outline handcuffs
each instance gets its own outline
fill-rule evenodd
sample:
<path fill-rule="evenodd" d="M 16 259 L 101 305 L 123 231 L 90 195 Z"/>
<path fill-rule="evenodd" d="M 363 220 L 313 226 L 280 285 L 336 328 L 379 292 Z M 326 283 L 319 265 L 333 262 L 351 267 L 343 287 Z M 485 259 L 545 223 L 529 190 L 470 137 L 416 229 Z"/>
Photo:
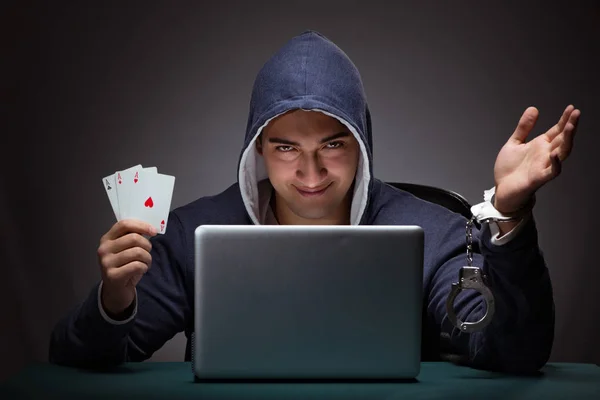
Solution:
<path fill-rule="evenodd" d="M 446 310 L 449 318 L 453 325 L 457 327 L 460 331 L 469 333 L 484 329 L 492 321 L 495 311 L 495 301 L 494 296 L 486 281 L 487 279 L 481 268 L 472 265 L 473 256 L 472 247 L 472 227 L 474 222 L 482 223 L 512 221 L 521 219 L 530 212 L 535 203 L 535 196 L 533 196 L 529 203 L 516 212 L 509 214 L 503 214 L 494 208 L 495 187 L 484 192 L 484 202 L 478 204 L 471 207 L 472 217 L 467 221 L 466 228 L 467 256 L 467 266 L 463 267 L 459 270 L 458 282 L 452 284 L 451 290 L 446 302 Z M 480 320 L 473 322 L 468 322 L 460 320 L 457 316 L 454 310 L 454 302 L 460 291 L 471 289 L 478 291 L 483 297 L 486 303 L 486 311 L 484 315 Z"/>

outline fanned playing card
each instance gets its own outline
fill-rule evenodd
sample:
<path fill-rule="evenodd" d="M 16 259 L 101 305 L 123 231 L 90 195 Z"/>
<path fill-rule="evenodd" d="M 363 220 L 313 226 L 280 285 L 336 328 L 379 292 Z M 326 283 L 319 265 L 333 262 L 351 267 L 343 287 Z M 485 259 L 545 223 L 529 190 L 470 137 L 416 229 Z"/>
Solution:
<path fill-rule="evenodd" d="M 166 232 L 168 218 L 174 186 L 175 178 L 174 176 L 159 174 L 146 169 L 141 169 L 138 174 L 139 181 L 130 192 L 128 210 L 126 214 L 121 214 L 121 218 L 135 219 L 144 221 L 154 226 L 158 233 L 162 234 Z"/>
<path fill-rule="evenodd" d="M 113 210 L 116 209 L 115 215 L 118 221 L 121 220 L 121 202 L 119 199 L 119 192 L 122 191 L 121 195 L 124 199 L 125 195 L 125 190 L 119 190 L 124 185 L 126 181 L 125 176 L 128 171 L 138 168 L 142 168 L 143 167 L 139 164 L 129 168 L 125 170 L 118 171 L 114 173 L 112 181 L 109 180 L 108 182 L 113 184 L 112 188 L 114 188 L 114 196 L 116 203 L 113 207 Z"/>
<path fill-rule="evenodd" d="M 107 176 L 102 179 L 104 187 L 108 197 L 111 204 L 112 209 L 117 220 L 120 220 L 118 202 L 116 189 L 115 182 L 115 176 L 116 175 L 112 174 Z"/>
<path fill-rule="evenodd" d="M 115 184 L 116 186 L 119 214 L 118 220 L 125 219 L 129 213 L 130 198 L 132 191 L 136 189 L 136 187 L 142 183 L 142 179 L 140 175 L 143 170 L 147 172 L 145 176 L 148 176 L 152 174 L 157 174 L 157 167 L 152 167 L 144 168 L 139 164 L 124 170 L 115 172 Z"/>

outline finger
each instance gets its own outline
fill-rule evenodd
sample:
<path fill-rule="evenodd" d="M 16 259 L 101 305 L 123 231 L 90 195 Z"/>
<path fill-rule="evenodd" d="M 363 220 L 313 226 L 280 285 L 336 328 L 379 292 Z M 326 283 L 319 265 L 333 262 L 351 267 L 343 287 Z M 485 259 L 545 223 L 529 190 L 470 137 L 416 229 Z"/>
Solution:
<path fill-rule="evenodd" d="M 143 249 L 139 247 L 127 249 L 117 254 L 115 258 L 117 263 L 117 266 L 120 267 L 134 261 L 140 261 L 146 264 L 150 267 L 152 261 L 152 257 L 150 253 Z"/>
<path fill-rule="evenodd" d="M 558 123 L 559 131 L 562 131 L 565 127 L 567 122 L 568 122 L 571 115 L 574 109 L 574 105 L 568 105 L 565 109 Z"/>
<path fill-rule="evenodd" d="M 573 147 L 574 139 L 577 129 L 577 124 L 579 119 L 580 111 L 575 109 L 571 114 L 571 116 L 564 129 L 564 132 L 558 136 L 553 139 L 551 149 L 553 154 L 558 156 L 561 162 L 568 158 L 571 152 Z"/>
<path fill-rule="evenodd" d="M 106 278 L 108 281 L 113 282 L 125 281 L 137 275 L 142 275 L 146 273 L 149 267 L 144 263 L 139 261 L 134 261 L 119 268 L 114 268 L 108 271 L 107 270 Z"/>
<path fill-rule="evenodd" d="M 571 114 L 568 123 L 570 123 L 573 125 L 574 129 L 573 131 L 576 132 L 580 118 L 581 114 L 581 111 L 578 109 L 575 109 Z"/>
<path fill-rule="evenodd" d="M 103 259 L 109 255 L 117 254 L 129 248 L 140 247 L 150 253 L 152 245 L 148 239 L 136 233 L 131 233 L 114 240 L 107 240 L 101 241 L 101 243 L 97 250 L 98 257 L 102 263 L 104 263 Z"/>
<path fill-rule="evenodd" d="M 148 252 L 150 252 L 152 248 L 151 242 L 145 237 L 137 233 L 130 233 L 119 238 L 106 243 L 109 244 L 109 249 L 110 253 L 118 253 L 129 248 L 140 247 L 144 249 Z"/>
<path fill-rule="evenodd" d="M 103 267 L 107 270 L 123 267 L 131 262 L 137 261 L 142 262 L 150 266 L 152 262 L 152 256 L 146 250 L 138 247 L 128 249 L 116 254 L 110 254 L 106 256 L 103 260 Z"/>
<path fill-rule="evenodd" d="M 562 170 L 562 164 L 559 157 L 555 154 L 551 154 L 550 158 L 551 164 L 549 168 L 549 179 L 553 179 L 560 175 L 560 174 Z"/>
<path fill-rule="evenodd" d="M 564 143 L 565 134 L 563 133 L 564 134 L 558 136 L 552 141 L 550 149 L 551 151 L 551 156 L 554 156 L 559 154 L 561 147 L 563 147 Z"/>
<path fill-rule="evenodd" d="M 539 114 L 537 108 L 533 107 L 528 107 L 525 111 L 521 117 L 515 130 L 510 139 L 519 143 L 523 143 L 533 128 L 538 118 Z"/>
<path fill-rule="evenodd" d="M 557 124 L 552 127 L 546 134 L 548 136 L 548 140 L 551 141 L 557 136 L 563 132 L 567 124 L 571 119 L 572 114 L 574 110 L 574 105 L 568 105 L 564 111 L 562 115 Z"/>
<path fill-rule="evenodd" d="M 113 240 L 122 236 L 128 233 L 137 233 L 141 235 L 148 235 L 153 236 L 157 234 L 156 229 L 151 225 L 145 222 L 133 219 L 124 219 L 114 224 L 108 232 L 101 238 L 101 242 L 107 240 Z"/>
<path fill-rule="evenodd" d="M 575 130 L 576 128 L 569 122 L 566 127 L 564 133 L 559 137 L 555 140 L 562 139 L 560 144 L 558 146 L 555 153 L 561 162 L 568 158 L 572 150 L 574 140 Z"/>

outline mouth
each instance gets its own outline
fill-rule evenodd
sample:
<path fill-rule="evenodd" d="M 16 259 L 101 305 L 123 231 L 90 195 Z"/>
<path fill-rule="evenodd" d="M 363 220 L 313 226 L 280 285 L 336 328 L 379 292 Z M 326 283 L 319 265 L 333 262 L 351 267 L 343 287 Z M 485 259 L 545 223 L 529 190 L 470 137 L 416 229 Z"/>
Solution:
<path fill-rule="evenodd" d="M 321 189 L 315 188 L 317 189 L 301 189 L 297 187 L 295 187 L 299 194 L 305 197 L 317 197 L 323 195 L 331 184 L 331 183 Z"/>

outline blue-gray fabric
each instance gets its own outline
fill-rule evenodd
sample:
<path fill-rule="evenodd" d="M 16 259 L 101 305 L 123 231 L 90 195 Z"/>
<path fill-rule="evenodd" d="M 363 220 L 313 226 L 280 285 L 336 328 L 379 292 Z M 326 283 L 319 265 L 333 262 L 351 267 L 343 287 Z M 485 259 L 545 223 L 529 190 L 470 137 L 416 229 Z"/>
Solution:
<path fill-rule="evenodd" d="M 357 130 L 368 151 L 370 178 L 367 207 L 359 223 L 369 225 L 419 225 L 425 234 L 422 361 L 439 360 L 442 354 L 458 354 L 473 367 L 514 372 L 538 370 L 548 360 L 554 337 L 554 302 L 549 274 L 539 247 L 535 219 L 530 217 L 515 238 L 500 247 L 492 243 L 489 227 L 474 230 L 474 265 L 482 266 L 496 299 L 496 314 L 491 324 L 483 331 L 469 334 L 461 332 L 452 325 L 446 314 L 445 303 L 453 282 L 457 280 L 459 269 L 465 265 L 465 218 L 442 207 L 419 199 L 408 193 L 392 187 L 373 177 L 372 137 L 370 116 L 359 72 L 342 50 L 318 32 L 308 31 L 291 39 L 266 63 L 257 76 L 252 95 L 243 151 L 252 141 L 258 129 L 271 117 L 294 108 L 321 109 L 344 119 Z M 146 360 L 178 332 L 184 331 L 188 338 L 185 359 L 190 360 L 190 337 L 194 327 L 194 230 L 201 224 L 252 224 L 237 182 L 219 194 L 198 199 L 170 212 L 167 233 L 152 238 L 152 267 L 137 285 L 137 314 L 131 321 L 119 325 L 111 324 L 101 316 L 98 306 L 98 286 L 93 287 L 88 297 L 58 322 L 51 335 L 49 358 L 52 363 L 85 367 Z M 458 316 L 463 320 L 478 320 L 485 312 L 485 302 L 477 292 L 469 291 L 460 294 L 455 304 Z"/>

